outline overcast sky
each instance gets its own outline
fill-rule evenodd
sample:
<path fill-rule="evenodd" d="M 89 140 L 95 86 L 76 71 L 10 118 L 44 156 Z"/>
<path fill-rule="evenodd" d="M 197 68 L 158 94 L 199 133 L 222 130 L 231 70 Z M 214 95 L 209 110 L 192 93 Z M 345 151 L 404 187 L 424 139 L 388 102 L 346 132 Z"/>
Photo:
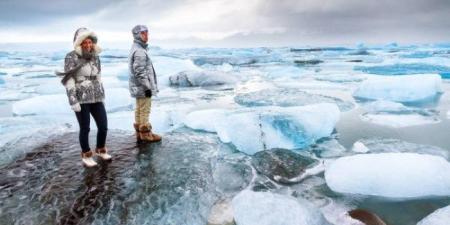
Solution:
<path fill-rule="evenodd" d="M 140 0 L 136 1 L 114 0 L 0 0 L 0 43 L 13 42 L 71 42 L 74 31 L 79 27 L 88 27 L 97 33 L 101 42 L 124 42 L 131 41 L 131 28 L 137 24 L 149 25 L 151 42 L 158 44 L 171 43 L 192 46 L 198 45 L 221 46 L 263 46 L 286 45 L 300 46 L 309 45 L 329 45 L 367 43 L 425 43 L 450 42 L 450 0 L 271 0 Z"/>

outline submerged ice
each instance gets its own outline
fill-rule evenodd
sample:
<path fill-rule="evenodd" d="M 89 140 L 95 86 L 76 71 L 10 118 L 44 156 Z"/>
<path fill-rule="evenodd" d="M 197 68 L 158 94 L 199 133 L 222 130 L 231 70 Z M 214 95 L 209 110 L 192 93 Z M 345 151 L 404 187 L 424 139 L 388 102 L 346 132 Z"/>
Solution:
<path fill-rule="evenodd" d="M 265 192 L 255 192 L 246 190 L 240 193 L 232 199 L 232 204 L 235 221 L 237 225 L 328 225 L 328 223 L 318 209 L 313 206 L 306 201 L 287 196 Z"/>

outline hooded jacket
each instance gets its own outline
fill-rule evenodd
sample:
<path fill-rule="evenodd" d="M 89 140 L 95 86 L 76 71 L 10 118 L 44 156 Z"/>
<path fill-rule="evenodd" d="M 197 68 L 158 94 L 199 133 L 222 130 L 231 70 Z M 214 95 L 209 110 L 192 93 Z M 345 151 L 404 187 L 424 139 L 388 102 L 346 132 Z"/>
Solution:
<path fill-rule="evenodd" d="M 147 52 L 147 45 L 140 39 L 139 35 L 134 35 L 134 42 L 131 48 L 129 56 L 129 87 L 131 96 L 135 98 L 140 98 L 145 97 L 145 90 L 151 90 L 152 96 L 156 96 L 159 91 L 157 85 L 157 80 L 154 68 L 151 60 Z"/>
<path fill-rule="evenodd" d="M 66 89 L 70 105 L 72 106 L 78 103 L 83 104 L 100 102 L 104 102 L 104 89 L 101 80 L 101 66 L 98 54 L 102 51 L 97 45 L 97 37 L 95 33 L 85 28 L 79 28 L 75 34 L 73 44 L 74 50 L 68 53 L 65 58 L 65 64 L 64 69 L 65 73 L 60 73 L 66 76 L 64 82 L 63 82 Z M 87 38 L 91 38 L 94 43 L 94 55 L 90 60 L 82 59 L 82 52 L 81 43 Z"/>

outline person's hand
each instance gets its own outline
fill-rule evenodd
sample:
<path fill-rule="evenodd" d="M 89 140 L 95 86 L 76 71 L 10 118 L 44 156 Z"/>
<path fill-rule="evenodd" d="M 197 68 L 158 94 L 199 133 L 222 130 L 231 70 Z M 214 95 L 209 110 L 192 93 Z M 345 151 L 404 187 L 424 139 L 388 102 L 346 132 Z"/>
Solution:
<path fill-rule="evenodd" d="M 71 105 L 72 110 L 76 112 L 80 112 L 81 111 L 81 107 L 79 103 L 75 103 L 77 104 Z"/>
<path fill-rule="evenodd" d="M 146 90 L 145 93 L 145 97 L 151 98 L 152 96 L 152 91 L 150 90 Z"/>

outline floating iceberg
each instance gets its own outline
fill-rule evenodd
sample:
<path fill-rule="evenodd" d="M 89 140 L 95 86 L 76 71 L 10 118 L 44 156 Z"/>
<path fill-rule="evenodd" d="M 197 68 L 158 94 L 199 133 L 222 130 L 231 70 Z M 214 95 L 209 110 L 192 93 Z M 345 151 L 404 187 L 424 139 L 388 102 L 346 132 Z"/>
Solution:
<path fill-rule="evenodd" d="M 228 73 L 217 71 L 184 71 L 177 74 L 173 75 L 169 77 L 170 85 L 174 86 L 185 87 L 199 87 L 219 85 L 232 84 L 236 83 L 239 80 L 233 75 Z"/>
<path fill-rule="evenodd" d="M 359 49 L 349 52 L 348 55 L 371 55 L 372 53 L 367 50 L 368 49 L 362 48 L 360 49 Z"/>
<path fill-rule="evenodd" d="M 381 100 L 385 100 L 399 102 L 419 102 L 434 99 L 438 94 L 442 92 L 441 85 L 442 81 L 439 75 L 432 74 L 423 74 L 419 75 L 413 75 L 393 77 L 370 77 L 366 80 L 357 88 L 353 94 L 354 97 L 362 99 Z"/>
<path fill-rule="evenodd" d="M 418 114 L 404 114 L 406 115 L 398 114 L 399 115 L 393 114 L 366 114 L 362 115 L 362 120 L 366 121 L 384 126 L 387 126 L 395 128 L 400 128 L 412 126 L 418 126 L 422 125 L 429 124 L 439 123 L 440 121 L 438 117 L 434 117 L 426 116 Z"/>
<path fill-rule="evenodd" d="M 258 91 L 246 93 L 237 94 L 234 98 L 235 102 L 241 105 L 250 107 L 259 106 L 280 106 L 284 107 L 295 106 L 300 106 L 312 104 L 323 103 L 333 103 L 337 104 L 340 109 L 344 111 L 349 110 L 353 108 L 353 104 L 350 102 L 346 102 L 338 98 L 304 92 L 297 88 L 271 88 Z"/>
<path fill-rule="evenodd" d="M 363 143 L 358 141 L 359 142 L 355 142 L 352 147 L 352 151 L 360 153 L 366 153 L 370 151 Z"/>
<path fill-rule="evenodd" d="M 184 71 L 192 71 L 201 70 L 197 65 L 193 64 L 191 60 L 175 58 L 173 57 L 158 56 L 153 58 L 152 57 L 157 74 L 160 74 L 164 76 L 177 73 Z"/>
<path fill-rule="evenodd" d="M 282 195 L 265 192 L 254 192 L 245 190 L 247 191 L 243 191 L 233 198 L 232 203 L 234 217 L 237 225 L 328 225 L 328 223 L 318 209 L 313 206 L 304 200 Z"/>
<path fill-rule="evenodd" d="M 335 192 L 379 196 L 397 198 L 411 198 L 431 196 L 450 196 L 450 163 L 441 157 L 429 155 L 413 153 L 380 153 L 378 154 L 362 154 L 340 158 L 327 167 L 325 174 L 325 178 L 328 186 Z"/>
<path fill-rule="evenodd" d="M 415 52 L 407 54 L 401 55 L 401 57 L 406 58 L 424 58 L 433 57 L 434 53 L 429 51 L 419 51 Z"/>
<path fill-rule="evenodd" d="M 434 73 L 443 75 L 450 74 L 450 67 L 443 66 L 439 65 L 435 65 L 419 63 L 412 63 L 408 64 L 395 64 L 391 65 L 373 66 L 357 66 L 353 69 L 373 74 L 386 75 L 397 75 L 418 74 L 427 74 Z"/>
<path fill-rule="evenodd" d="M 390 112 L 395 113 L 408 111 L 412 110 L 410 108 L 405 106 L 401 103 L 390 101 L 382 100 L 378 100 L 376 101 L 370 102 L 366 104 L 363 104 L 363 108 L 369 112 L 375 113 L 378 112 Z"/>
<path fill-rule="evenodd" d="M 448 225 L 448 224 L 450 220 L 450 206 L 446 206 L 448 207 L 441 208 L 437 210 L 420 221 L 417 225 Z"/>
<path fill-rule="evenodd" d="M 257 59 L 252 57 L 243 57 L 239 58 L 231 57 L 198 57 L 193 60 L 194 64 L 197 65 L 202 66 L 207 64 L 216 65 L 228 64 L 233 65 L 247 65 L 257 63 Z"/>
<path fill-rule="evenodd" d="M 389 138 L 371 138 L 367 139 L 362 139 L 357 141 L 362 148 L 363 145 L 366 152 L 375 153 L 417 153 L 422 154 L 433 155 L 445 158 L 445 159 L 450 160 L 450 153 L 448 150 L 437 147 L 436 146 L 412 143 L 401 140 Z"/>
<path fill-rule="evenodd" d="M 267 73 L 268 77 L 270 78 L 289 77 L 296 78 L 300 77 L 304 75 L 304 69 L 300 68 L 296 66 L 280 65 L 276 65 L 274 66 L 270 66 L 262 68 L 262 71 L 266 73 Z"/>
<path fill-rule="evenodd" d="M 226 143 L 230 142 L 234 144 L 237 149 L 248 154 L 253 154 L 260 151 L 273 148 L 278 148 L 293 149 L 306 147 L 321 138 L 329 136 L 333 132 L 334 128 L 340 117 L 340 112 L 338 108 L 335 104 L 325 103 L 298 107 L 263 107 L 246 110 L 230 111 L 220 111 L 216 110 L 198 111 L 193 112 L 187 115 L 185 122 L 186 126 L 211 132 L 216 132 L 222 141 Z"/>
<path fill-rule="evenodd" d="M 360 82 L 364 80 L 365 78 L 357 74 L 327 74 L 323 75 L 320 75 L 314 76 L 315 79 L 321 81 L 326 81 L 338 83 L 353 82 Z"/>
<path fill-rule="evenodd" d="M 381 125 L 386 126 L 397 128 L 412 126 L 422 125 L 427 124 L 439 123 L 440 121 L 437 111 L 428 109 L 408 107 L 400 103 L 382 100 L 377 100 L 377 101 L 366 103 L 368 104 L 363 104 L 363 108 L 368 111 L 368 112 L 361 115 L 362 120 Z"/>
<path fill-rule="evenodd" d="M 225 51 L 221 50 L 223 52 L 209 52 L 209 55 L 197 56 L 193 56 L 193 63 L 199 66 L 218 65 L 229 64 L 235 66 L 244 66 L 259 63 L 273 62 L 277 62 L 282 61 L 283 57 L 278 54 L 267 49 L 239 49 L 238 51 L 234 50 L 226 49 Z"/>
<path fill-rule="evenodd" d="M 64 94 L 57 95 L 46 95 L 38 96 L 23 100 L 17 102 L 13 104 L 12 110 L 14 115 L 22 116 L 29 115 L 57 114 L 68 114 L 73 112 L 69 106 L 67 96 Z M 125 109 L 131 109 L 133 102 L 128 90 L 124 88 L 114 88 L 112 89 L 106 89 L 105 105 L 107 112 L 114 112 L 119 111 Z"/>

